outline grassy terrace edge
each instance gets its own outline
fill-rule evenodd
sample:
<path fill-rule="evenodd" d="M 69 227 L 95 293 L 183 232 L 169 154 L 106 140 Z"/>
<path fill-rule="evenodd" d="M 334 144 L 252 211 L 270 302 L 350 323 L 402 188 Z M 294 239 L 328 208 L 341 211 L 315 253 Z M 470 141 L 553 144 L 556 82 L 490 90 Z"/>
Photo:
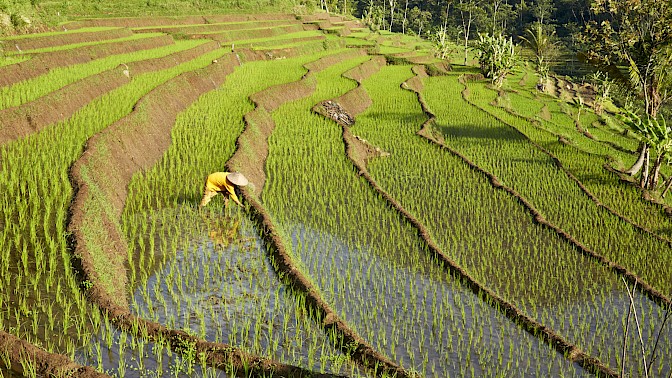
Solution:
<path fill-rule="evenodd" d="M 472 167 L 488 177 L 494 186 L 505 191 L 517 199 L 534 218 L 536 222 L 549 229 L 572 244 L 583 254 L 611 270 L 618 275 L 625 278 L 629 283 L 635 285 L 646 296 L 655 303 L 663 307 L 672 306 L 672 300 L 625 266 L 611 260 L 582 243 L 573 236 L 558 226 L 547 220 L 535 206 L 521 194 L 514 189 L 505 185 L 493 174 L 480 167 L 462 154 L 431 137 L 429 133 L 423 133 L 425 137 L 433 142 L 438 144 L 463 160 Z M 567 175 L 579 188 L 585 195 L 599 207 L 603 208 L 634 228 L 638 232 L 645 234 L 670 245 L 670 241 L 651 232 L 633 222 L 630 222 L 615 211 L 604 205 L 586 189 L 580 181 L 564 167 L 557 157 L 531 139 L 525 134 L 496 115 L 486 111 L 467 99 L 468 89 L 465 84 L 465 89 L 461 95 L 469 105 L 489 114 L 516 132 L 535 148 L 548 156 L 560 171 Z M 463 76 L 459 81 L 464 85 L 467 79 Z M 510 113 L 515 117 L 526 118 L 514 113 Z M 420 96 L 423 107 L 427 106 Z"/>
<path fill-rule="evenodd" d="M 122 210 L 128 182 L 134 172 L 150 165 L 159 158 L 170 142 L 170 131 L 178 112 L 182 110 L 206 91 L 214 89 L 221 84 L 239 62 L 234 54 L 226 54 L 222 59 L 201 70 L 183 74 L 156 88 L 141 100 L 133 113 L 89 140 L 86 150 L 72 168 L 71 175 L 76 192 L 71 209 L 73 214 L 69 227 L 75 238 L 75 256 L 79 256 L 85 279 L 93 283 L 88 297 L 108 314 L 113 324 L 122 329 L 154 339 L 167 340 L 173 350 L 179 353 L 186 352 L 193 348 L 199 353 L 205 354 L 207 363 L 213 367 L 224 368 L 231 367 L 260 374 L 277 374 L 301 377 L 325 376 L 304 369 L 251 355 L 225 344 L 208 342 L 181 331 L 171 329 L 131 314 L 127 304 L 121 301 L 126 295 L 109 291 L 110 283 L 103 280 L 110 279 L 111 274 L 97 271 L 93 260 L 97 258 L 112 261 L 116 269 L 123 269 L 123 258 L 126 254 L 126 244 L 115 225 L 118 221 Z M 87 229 L 92 218 L 103 217 L 102 229 L 95 230 Z M 149 127 L 142 129 L 137 125 L 147 126 L 147 116 L 152 112 L 159 121 L 151 123 Z M 168 100 L 168 96 L 181 102 L 165 108 L 160 100 Z M 124 289 L 126 281 L 122 278 L 114 287 Z M 111 239 L 115 241 L 104 251 L 101 246 Z M 91 198 L 105 204 L 100 207 L 91 204 Z M 116 139 L 122 131 L 126 144 Z M 142 102 L 153 96 L 157 108 L 149 101 Z M 105 161 L 102 166 L 98 165 L 103 157 Z M 117 159 L 111 158 L 111 152 Z"/>
<path fill-rule="evenodd" d="M 329 332 L 335 331 L 337 337 L 336 344 L 346 353 L 350 353 L 353 359 L 378 376 L 409 377 L 416 376 L 377 351 L 352 329 L 323 298 L 319 290 L 303 272 L 285 246 L 283 239 L 274 223 L 273 219 L 254 193 L 247 187 L 242 192 L 244 200 L 250 204 L 256 224 L 263 232 L 263 237 L 273 247 L 270 251 L 272 264 L 279 274 L 292 286 L 305 294 L 307 303 L 321 313 L 325 330 Z M 236 151 L 226 165 L 228 170 L 237 170 L 243 166 L 256 173 L 251 176 L 251 182 L 261 189 L 265 181 L 264 164 L 267 158 L 268 138 L 276 124 L 268 114 L 285 103 L 308 95 L 314 91 L 315 83 L 312 74 L 346 59 L 364 54 L 364 50 L 355 50 L 348 53 L 325 57 L 316 62 L 305 65 L 308 71 L 300 81 L 269 88 L 264 94 L 252 97 L 256 109 L 245 117 L 246 128 L 236 142 Z M 262 143 L 265 147 L 260 154 L 255 154 L 249 147 L 251 143 Z M 254 135 L 261 130 L 261 141 L 255 141 Z"/>
<path fill-rule="evenodd" d="M 16 107 L 0 110 L 0 145 L 4 144 L 23 137 L 70 117 L 77 111 L 93 100 L 129 82 L 135 76 L 157 70 L 167 69 L 175 65 L 185 63 L 203 54 L 216 50 L 218 45 L 214 42 L 208 42 L 192 48 L 170 54 L 164 57 L 134 62 L 90 76 L 61 88 L 35 100 Z M 72 99 L 66 103 L 61 100 L 64 98 Z"/>
<path fill-rule="evenodd" d="M 480 297 L 485 297 L 485 301 L 533 336 L 539 338 L 562 354 L 569 360 L 577 363 L 588 371 L 600 376 L 611 377 L 616 377 L 620 375 L 598 359 L 591 356 L 575 345 L 566 340 L 551 329 L 538 322 L 479 282 L 458 264 L 445 254 L 432 238 L 428 229 L 393 197 L 381 187 L 369 173 L 366 166 L 366 162 L 362 153 L 358 148 L 359 140 L 353 136 L 346 122 L 339 118 L 335 120 L 318 104 L 312 109 L 317 113 L 339 124 L 342 129 L 342 136 L 346 149 L 346 155 L 358 172 L 381 197 L 417 230 L 419 236 L 427 245 L 434 258 L 441 262 L 445 263 L 445 269 L 451 274 L 463 280 L 472 292 Z M 354 117 L 362 113 L 371 105 L 372 101 L 360 83 L 371 73 L 353 72 L 346 72 L 343 76 L 357 82 L 357 87 L 332 101 L 342 105 L 347 114 Z M 423 65 L 417 65 L 412 68 L 416 76 L 402 84 L 402 88 L 414 92 L 417 96 L 422 108 L 428 119 L 421 127 L 417 134 L 431 143 L 437 142 L 424 135 L 423 130 L 435 121 L 435 117 L 428 108 L 421 96 L 421 87 L 420 77 L 427 74 Z M 474 168 L 467 159 L 465 162 Z M 441 144 L 441 148 L 449 148 Z"/>

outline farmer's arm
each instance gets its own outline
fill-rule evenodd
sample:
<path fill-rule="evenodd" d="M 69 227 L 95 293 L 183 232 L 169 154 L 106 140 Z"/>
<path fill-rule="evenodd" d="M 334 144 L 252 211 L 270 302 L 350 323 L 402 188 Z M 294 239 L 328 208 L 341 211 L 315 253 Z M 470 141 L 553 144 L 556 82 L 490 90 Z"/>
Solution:
<path fill-rule="evenodd" d="M 240 206 L 242 207 L 243 206 L 236 194 L 235 191 L 235 187 L 227 187 L 227 192 L 229 193 L 229 197 L 236 203 Z"/>

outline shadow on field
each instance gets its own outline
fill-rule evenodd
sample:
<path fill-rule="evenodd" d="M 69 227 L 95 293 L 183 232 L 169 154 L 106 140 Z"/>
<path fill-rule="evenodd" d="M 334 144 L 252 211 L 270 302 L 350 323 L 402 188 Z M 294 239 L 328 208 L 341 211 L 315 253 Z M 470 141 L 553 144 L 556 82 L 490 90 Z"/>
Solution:
<path fill-rule="evenodd" d="M 485 129 L 481 127 L 475 127 L 468 124 L 456 125 L 444 125 L 437 122 L 434 127 L 442 134 L 447 137 L 456 137 L 473 138 L 497 140 L 520 141 L 524 141 L 523 136 L 512 132 L 508 127 L 496 127 Z"/>

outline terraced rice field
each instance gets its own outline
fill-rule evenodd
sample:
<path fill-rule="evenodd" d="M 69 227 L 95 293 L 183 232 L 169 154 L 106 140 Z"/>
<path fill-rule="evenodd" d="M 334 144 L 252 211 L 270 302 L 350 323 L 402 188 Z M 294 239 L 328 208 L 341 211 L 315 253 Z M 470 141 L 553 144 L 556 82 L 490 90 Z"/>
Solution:
<path fill-rule="evenodd" d="M 478 68 L 437 60 L 427 42 L 390 33 L 374 34 L 354 21 L 326 15 L 251 14 L 247 15 L 98 19 L 81 20 L 64 25 L 61 31 L 3 39 L 12 51 L 0 63 L 0 279 L 0 376 L 250 376 L 445 377 L 642 376 L 669 377 L 672 373 L 671 272 L 672 223 L 664 206 L 647 201 L 617 173 L 635 159 L 637 144 L 612 117 L 574 108 L 568 93 L 543 94 L 535 89 L 531 71 L 519 70 L 499 92 L 474 78 Z M 241 193 L 244 206 L 225 205 L 220 198 L 199 209 L 204 177 L 213 171 L 241 171 L 251 182 Z"/>

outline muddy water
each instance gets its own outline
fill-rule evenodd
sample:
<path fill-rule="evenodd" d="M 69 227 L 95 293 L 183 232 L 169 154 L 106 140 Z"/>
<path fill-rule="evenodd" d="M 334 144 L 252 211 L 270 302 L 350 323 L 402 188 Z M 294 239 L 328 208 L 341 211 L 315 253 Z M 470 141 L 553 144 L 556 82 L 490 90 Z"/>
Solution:
<path fill-rule="evenodd" d="M 268 260 L 263 243 L 257 234 L 252 223 L 235 207 L 228 214 L 216 205 L 192 218 L 194 233 L 190 233 L 186 248 L 177 250 L 176 255 L 158 267 L 145 283 L 138 286 L 133 294 L 134 313 L 177 329 L 184 329 L 209 341 L 222 342 L 262 356 L 313 370 L 359 376 L 357 368 L 339 351 L 332 346 L 326 335 L 303 306 L 301 298 L 279 282 Z"/>

